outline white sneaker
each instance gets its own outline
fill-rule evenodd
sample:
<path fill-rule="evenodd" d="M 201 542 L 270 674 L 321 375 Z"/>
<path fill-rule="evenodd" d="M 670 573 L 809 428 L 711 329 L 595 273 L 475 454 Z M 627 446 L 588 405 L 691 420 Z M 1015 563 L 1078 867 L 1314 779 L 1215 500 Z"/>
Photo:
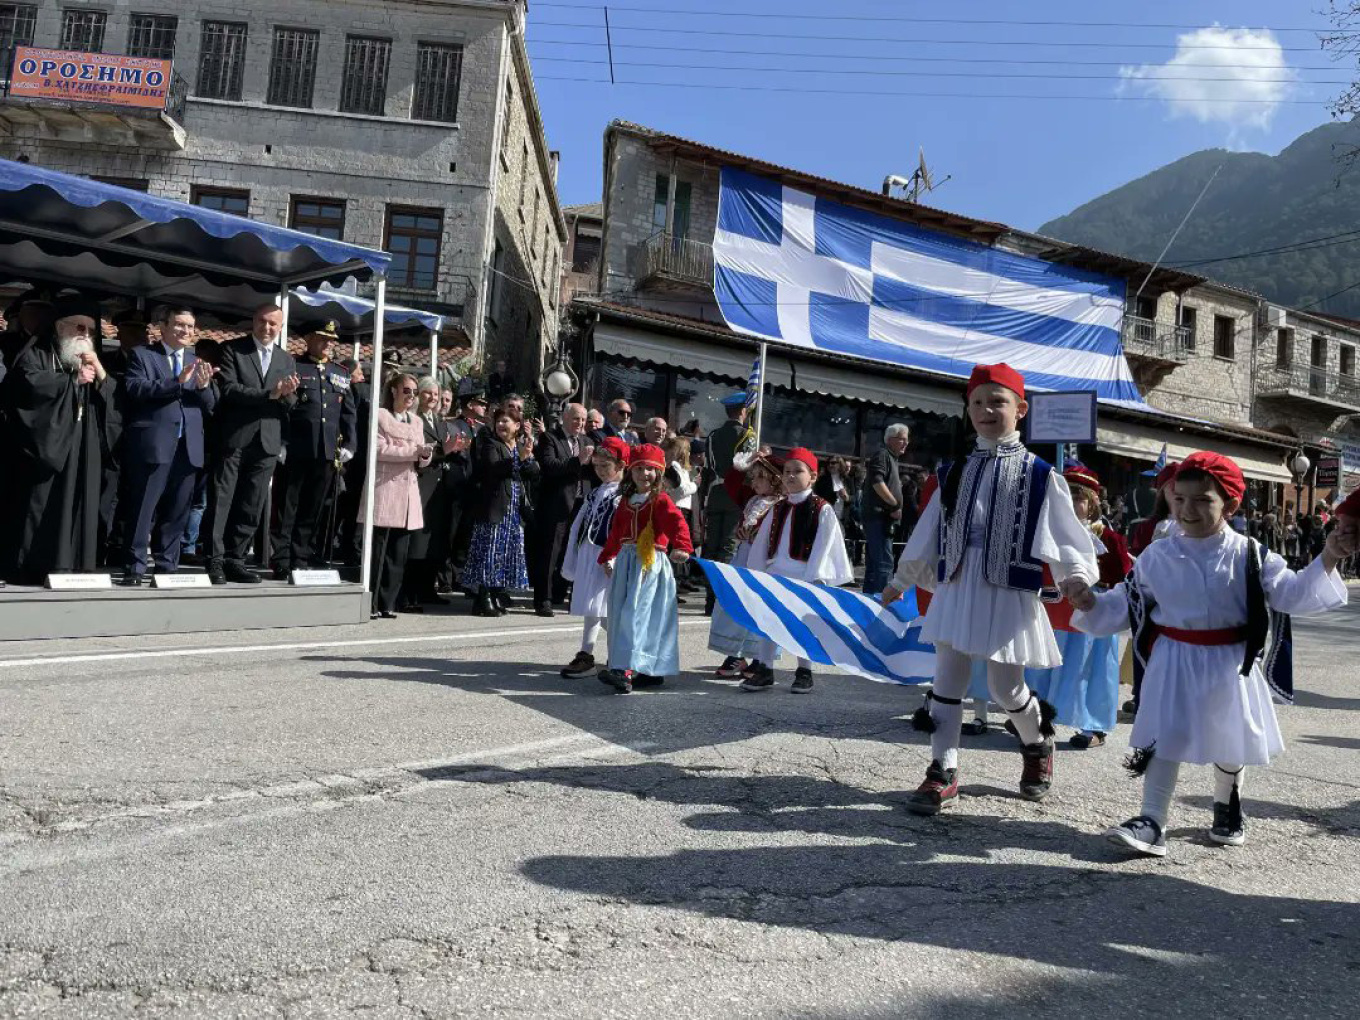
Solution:
<path fill-rule="evenodd" d="M 1145 816 L 1137 816 L 1120 825 L 1105 830 L 1105 837 L 1111 842 L 1149 856 L 1164 857 L 1168 853 L 1165 837 L 1161 826 L 1152 818 Z"/>

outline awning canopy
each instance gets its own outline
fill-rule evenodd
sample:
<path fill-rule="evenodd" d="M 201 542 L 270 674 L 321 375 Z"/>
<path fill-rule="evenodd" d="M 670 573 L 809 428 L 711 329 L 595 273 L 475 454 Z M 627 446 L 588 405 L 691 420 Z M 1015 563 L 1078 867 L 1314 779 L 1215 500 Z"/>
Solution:
<path fill-rule="evenodd" d="M 823 361 L 790 356 L 787 348 L 770 347 L 767 362 L 766 383 L 804 392 L 955 417 L 962 415 L 962 396 L 957 390 L 917 382 L 867 366 L 862 370 Z M 596 352 L 730 379 L 737 389 L 746 384 L 758 345 L 753 340 L 749 346 L 727 345 L 652 331 L 623 324 L 600 321 L 593 331 Z"/>
<path fill-rule="evenodd" d="M 335 320 L 340 330 L 347 333 L 371 332 L 376 303 L 356 295 L 323 286 L 314 291 L 299 287 L 291 291 L 292 308 L 290 312 L 290 321 L 305 318 Z M 385 304 L 385 321 L 392 325 L 414 327 L 437 333 L 443 329 L 444 319 L 437 313 Z"/>
<path fill-rule="evenodd" d="M 240 314 L 288 285 L 342 284 L 349 277 L 364 279 L 385 274 L 392 256 L 381 252 L 27 164 L 0 160 L 0 279 L 38 281 L 166 301 L 177 300 Z"/>
<path fill-rule="evenodd" d="M 1097 448 L 1105 452 L 1151 462 L 1158 460 L 1164 443 L 1169 461 L 1180 461 L 1196 450 L 1209 450 L 1229 457 L 1236 461 L 1247 477 L 1271 482 L 1292 483 L 1292 477 L 1283 462 L 1283 450 L 1278 460 L 1273 459 L 1269 450 L 1251 446 L 1244 442 L 1185 432 L 1169 421 L 1166 427 L 1113 419 L 1103 414 L 1098 419 Z"/>

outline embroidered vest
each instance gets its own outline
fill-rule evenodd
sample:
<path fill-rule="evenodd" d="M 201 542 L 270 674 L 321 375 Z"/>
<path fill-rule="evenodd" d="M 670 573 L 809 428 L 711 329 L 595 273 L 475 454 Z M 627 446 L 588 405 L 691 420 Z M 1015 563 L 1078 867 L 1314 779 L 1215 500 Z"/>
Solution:
<path fill-rule="evenodd" d="M 956 577 L 966 551 L 977 494 L 987 472 L 992 480 L 991 502 L 985 507 L 983 551 L 985 580 L 997 586 L 1038 593 L 1043 585 L 1043 563 L 1030 554 L 1052 467 L 1017 442 L 998 446 L 994 451 L 974 451 L 964 462 L 941 466 L 938 473 L 941 496 L 940 523 L 937 535 L 938 566 L 937 579 L 942 583 Z"/>
<path fill-rule="evenodd" d="M 606 483 L 593 491 L 587 499 L 584 522 L 578 533 L 578 544 L 588 541 L 593 545 L 604 547 L 611 527 L 613 514 L 620 500 L 618 483 Z"/>
<path fill-rule="evenodd" d="M 792 521 L 790 526 L 789 551 L 792 558 L 801 562 L 808 562 L 818 532 L 821 510 L 826 504 L 825 500 L 815 495 L 811 495 L 801 503 L 795 505 L 783 500 L 776 504 L 771 513 L 771 524 L 767 555 L 772 560 L 777 554 L 785 523 L 792 511 Z"/>

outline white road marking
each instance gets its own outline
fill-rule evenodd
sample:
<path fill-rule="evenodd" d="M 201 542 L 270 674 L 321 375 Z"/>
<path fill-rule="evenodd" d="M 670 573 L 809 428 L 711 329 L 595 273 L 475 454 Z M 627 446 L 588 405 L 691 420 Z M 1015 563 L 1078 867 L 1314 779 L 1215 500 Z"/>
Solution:
<path fill-rule="evenodd" d="M 207 656 L 229 653 L 296 651 L 319 651 L 349 648 L 475 640 L 578 633 L 580 629 L 579 624 L 514 630 L 467 632 L 380 638 L 249 645 L 233 645 L 55 656 L 8 659 L 0 659 L 0 670 L 58 664 L 72 664 L 147 659 Z M 709 620 L 680 620 L 680 627 L 708 626 Z"/>

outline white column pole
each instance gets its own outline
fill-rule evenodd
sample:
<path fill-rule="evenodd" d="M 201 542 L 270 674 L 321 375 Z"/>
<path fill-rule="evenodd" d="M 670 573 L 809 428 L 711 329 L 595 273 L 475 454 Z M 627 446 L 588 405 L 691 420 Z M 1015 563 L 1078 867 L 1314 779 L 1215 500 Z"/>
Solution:
<path fill-rule="evenodd" d="M 756 450 L 760 450 L 762 434 L 764 395 L 767 361 L 767 344 L 762 342 L 759 351 L 759 364 L 756 415 L 756 419 L 754 427 Z"/>
<path fill-rule="evenodd" d="M 429 336 L 430 352 L 430 365 L 429 376 L 437 378 L 438 364 L 438 333 L 432 329 Z"/>
<path fill-rule="evenodd" d="M 282 325 L 279 343 L 281 349 L 287 351 L 288 345 L 288 333 L 290 322 L 290 289 L 286 284 L 281 291 L 277 299 L 282 312 Z"/>
<path fill-rule="evenodd" d="M 376 479 L 378 414 L 385 395 L 383 391 L 384 381 L 382 377 L 384 327 L 386 304 L 386 278 L 378 278 L 373 328 L 373 354 L 371 383 L 372 404 L 368 429 L 368 440 L 365 488 L 363 496 L 364 518 L 361 576 L 361 581 L 366 591 L 373 591 L 372 562 L 373 534 L 373 508 Z"/>

